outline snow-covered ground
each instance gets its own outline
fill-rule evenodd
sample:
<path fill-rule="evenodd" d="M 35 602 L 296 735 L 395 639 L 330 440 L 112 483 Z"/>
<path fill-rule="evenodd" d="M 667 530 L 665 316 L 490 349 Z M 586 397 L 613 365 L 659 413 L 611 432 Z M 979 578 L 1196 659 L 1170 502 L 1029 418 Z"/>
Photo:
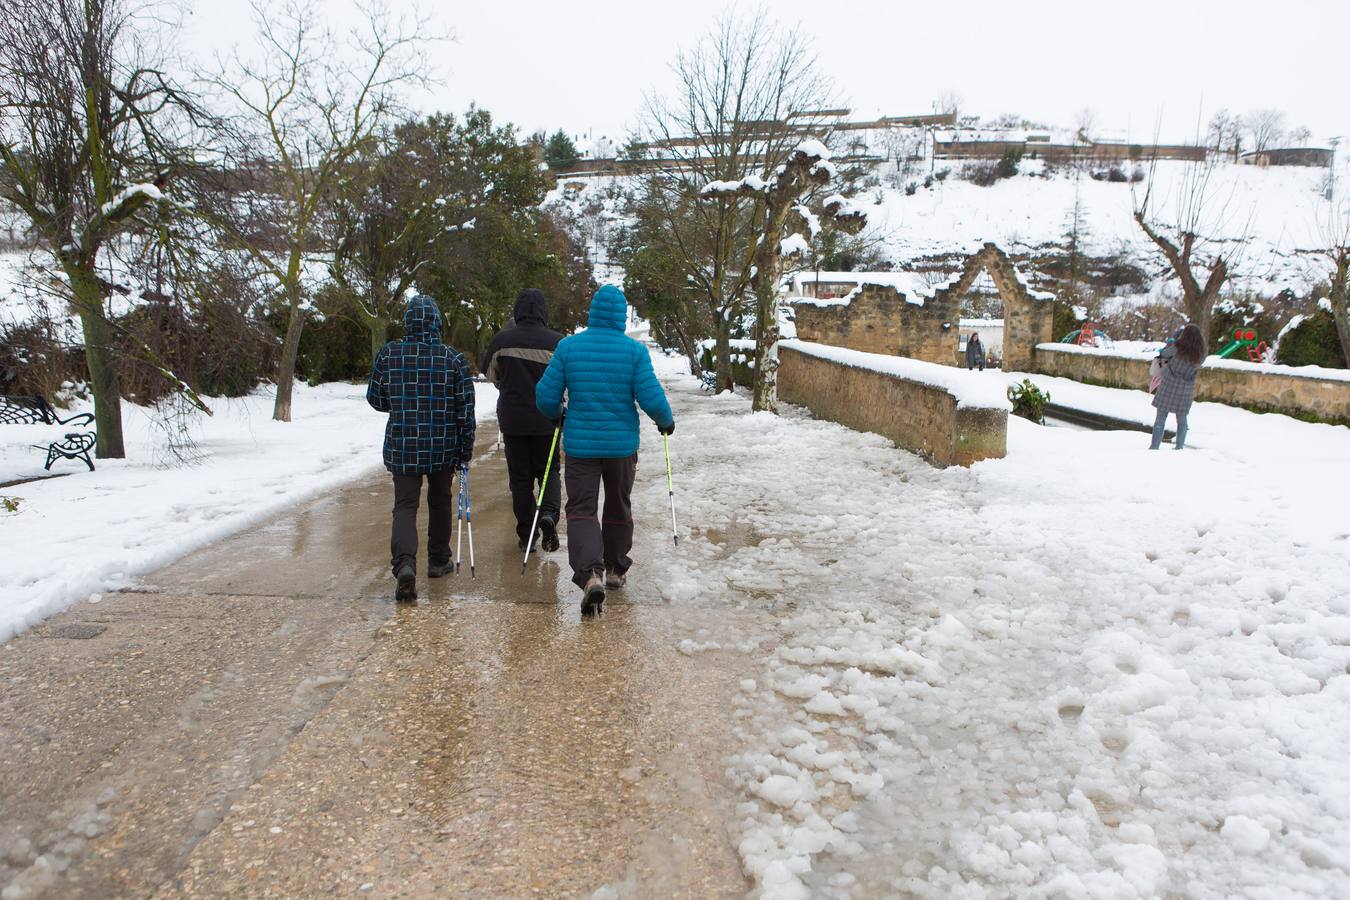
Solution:
<path fill-rule="evenodd" d="M 189 466 L 165 464 L 162 433 L 145 409 L 124 403 L 126 460 L 98 460 L 92 474 L 80 462 L 58 461 L 52 473 L 71 473 L 66 477 L 23 483 L 0 491 L 21 501 L 18 514 L 0 516 L 4 563 L 0 564 L 0 641 L 80 599 L 125 586 L 137 577 L 266 517 L 287 506 L 379 469 L 385 417 L 365 404 L 365 384 L 332 383 L 313 388 L 296 383 L 292 423 L 271 420 L 274 391 L 269 387 L 241 400 L 211 400 L 214 416 L 198 420 L 193 431 L 201 461 Z M 41 476 L 46 454 L 30 445 L 60 437 L 62 428 L 41 426 L 0 427 L 0 483 Z M 496 388 L 476 383 L 478 420 L 495 417 Z"/>
<path fill-rule="evenodd" d="M 978 249 L 980 241 L 994 241 L 1011 251 L 1063 243 L 1075 202 L 1081 203 L 1080 239 L 1085 252 L 1094 256 L 1124 252 L 1150 270 L 1158 268 L 1157 251 L 1132 218 L 1135 198 L 1141 198 L 1148 184 L 1099 181 L 1063 170 L 1047 178 L 1025 173 L 984 188 L 956 177 L 961 164 L 937 162 L 937 168 L 953 167 L 953 174 L 929 188 L 920 188 L 911 196 L 889 187 L 863 194 L 871 231 L 879 236 L 888 253 L 897 261 Z M 1320 260 L 1306 252 L 1322 242 L 1319 227 L 1329 214 L 1322 192 L 1326 169 L 1291 167 L 1257 167 L 1224 163 L 1214 166 L 1202 228 L 1204 235 L 1249 240 L 1248 248 L 1238 257 L 1229 289 L 1272 295 L 1287 287 L 1302 295 L 1325 273 Z M 1157 164 L 1153 202 L 1158 222 L 1176 223 L 1180 192 L 1193 164 L 1165 160 Z"/>
<path fill-rule="evenodd" d="M 750 748 L 729 763 L 729 774 L 742 791 L 739 852 L 766 897 L 1325 897 L 1350 895 L 1350 485 L 1350 430 L 1201 403 L 1192 410 L 1192 450 L 1148 452 L 1146 434 L 1043 428 L 1012 418 L 1007 459 L 938 470 L 880 438 L 796 414 L 751 415 L 745 397 L 703 397 L 676 360 L 658 360 L 677 406 L 677 497 L 690 535 L 654 573 L 668 603 L 774 609 L 774 625 L 750 636 L 707 633 L 680 645 L 687 652 L 749 653 L 760 671 L 742 684 L 740 736 Z M 1152 419 L 1147 395 L 1033 377 L 1059 398 Z M 664 483 L 640 482 L 635 507 L 656 516 L 666 503 Z"/>

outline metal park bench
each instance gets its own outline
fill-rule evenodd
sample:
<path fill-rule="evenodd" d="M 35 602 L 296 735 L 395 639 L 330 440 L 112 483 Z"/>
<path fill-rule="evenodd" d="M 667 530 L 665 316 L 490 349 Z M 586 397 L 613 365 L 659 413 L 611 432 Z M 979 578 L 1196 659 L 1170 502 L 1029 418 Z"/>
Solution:
<path fill-rule="evenodd" d="M 75 426 L 86 426 L 94 422 L 94 414 L 86 412 L 62 419 L 42 396 L 0 396 L 0 424 L 33 424 Z M 50 470 L 55 461 L 61 458 L 84 461 L 91 472 L 96 468 L 89 454 L 96 444 L 96 432 L 67 432 L 62 439 L 43 445 L 33 445 L 36 449 L 47 450 L 46 470 Z"/>

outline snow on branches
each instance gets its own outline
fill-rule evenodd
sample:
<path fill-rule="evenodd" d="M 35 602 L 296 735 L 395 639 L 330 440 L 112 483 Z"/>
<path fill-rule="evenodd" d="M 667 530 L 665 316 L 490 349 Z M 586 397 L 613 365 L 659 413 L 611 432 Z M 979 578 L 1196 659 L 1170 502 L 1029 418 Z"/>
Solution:
<path fill-rule="evenodd" d="M 760 233 L 751 246 L 751 287 L 755 297 L 756 335 L 755 381 L 753 389 L 753 408 L 757 411 L 775 411 L 778 328 L 776 295 L 784 257 L 803 257 L 826 226 L 854 235 L 866 224 L 866 214 L 837 193 L 828 197 L 819 210 L 810 208 L 809 196 L 818 189 L 828 186 L 838 173 L 823 142 L 811 138 L 799 144 L 766 180 L 752 175 L 735 181 L 712 181 L 701 187 L 700 198 L 721 202 L 733 196 L 751 197 L 763 219 Z M 790 215 L 801 221 L 802 227 L 788 230 Z"/>

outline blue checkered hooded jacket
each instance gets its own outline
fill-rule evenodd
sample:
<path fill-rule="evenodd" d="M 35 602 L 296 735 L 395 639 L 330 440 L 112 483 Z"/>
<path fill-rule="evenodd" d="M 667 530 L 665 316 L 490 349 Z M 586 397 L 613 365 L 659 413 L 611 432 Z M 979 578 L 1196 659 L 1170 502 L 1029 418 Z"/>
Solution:
<path fill-rule="evenodd" d="M 460 353 L 441 342 L 441 313 L 434 300 L 421 294 L 412 298 L 404 315 L 405 337 L 385 345 L 376 356 L 366 398 L 373 409 L 389 413 L 383 450 L 384 465 L 393 475 L 417 475 L 448 471 L 468 462 L 472 454 L 475 435 L 475 396 L 466 361 Z"/>

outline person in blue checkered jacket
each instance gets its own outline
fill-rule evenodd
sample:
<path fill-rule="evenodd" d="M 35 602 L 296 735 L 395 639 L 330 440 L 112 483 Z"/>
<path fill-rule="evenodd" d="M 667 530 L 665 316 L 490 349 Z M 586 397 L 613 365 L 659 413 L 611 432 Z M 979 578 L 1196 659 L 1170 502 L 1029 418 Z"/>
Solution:
<path fill-rule="evenodd" d="M 441 313 L 434 299 L 419 294 L 411 300 L 404 315 L 405 337 L 386 344 L 376 355 L 367 394 L 370 406 L 388 414 L 382 458 L 393 478 L 395 499 L 391 540 L 391 566 L 397 582 L 397 599 L 408 602 L 416 598 L 417 515 L 423 476 L 427 478 L 428 528 L 428 578 L 442 577 L 453 569 L 450 547 L 452 483 L 455 471 L 470 462 L 475 438 L 475 394 L 465 357 L 441 341 Z"/>

